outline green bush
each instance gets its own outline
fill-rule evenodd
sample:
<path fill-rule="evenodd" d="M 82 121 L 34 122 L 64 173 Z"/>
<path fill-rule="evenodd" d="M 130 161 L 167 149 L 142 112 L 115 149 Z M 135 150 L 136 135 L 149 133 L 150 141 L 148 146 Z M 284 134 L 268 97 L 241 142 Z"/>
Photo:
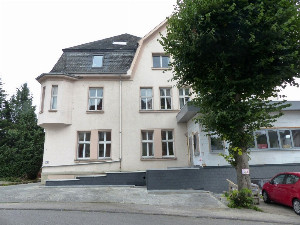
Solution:
<path fill-rule="evenodd" d="M 243 189 L 239 191 L 237 190 L 235 190 L 228 192 L 225 193 L 225 196 L 229 202 L 228 205 L 228 207 L 233 208 L 244 208 L 253 209 L 257 211 L 263 211 L 254 205 L 254 201 L 252 195 L 252 191 L 246 188 Z"/>

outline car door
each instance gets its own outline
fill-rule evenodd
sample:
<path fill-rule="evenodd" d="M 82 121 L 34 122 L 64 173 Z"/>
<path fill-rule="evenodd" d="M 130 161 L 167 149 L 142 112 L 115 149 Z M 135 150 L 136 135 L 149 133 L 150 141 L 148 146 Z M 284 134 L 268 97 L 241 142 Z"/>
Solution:
<path fill-rule="evenodd" d="M 280 191 L 281 193 L 279 197 L 280 197 L 280 202 L 283 204 L 290 206 L 292 206 L 292 199 L 297 196 L 296 190 L 297 191 L 295 183 L 299 180 L 299 177 L 296 176 L 291 174 L 287 174 L 287 175 L 284 182 L 285 183 L 280 186 Z"/>
<path fill-rule="evenodd" d="M 281 194 L 282 185 L 283 185 L 286 175 L 287 174 L 279 174 L 279 175 L 273 178 L 270 183 L 270 188 L 268 192 L 268 193 L 271 199 L 272 200 L 280 203 L 282 199 Z"/>

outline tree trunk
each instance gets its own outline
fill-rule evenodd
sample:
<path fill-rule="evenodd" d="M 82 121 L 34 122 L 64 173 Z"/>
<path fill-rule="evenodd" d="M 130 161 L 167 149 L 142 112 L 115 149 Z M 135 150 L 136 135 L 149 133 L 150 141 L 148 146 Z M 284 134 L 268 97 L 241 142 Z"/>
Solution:
<path fill-rule="evenodd" d="M 235 170 L 236 168 L 237 178 L 238 190 L 245 188 L 251 189 L 251 185 L 250 172 L 249 174 L 243 174 L 242 172 L 244 168 L 246 171 L 244 170 L 244 173 L 248 171 L 247 170 L 247 168 L 249 172 L 249 162 L 248 164 L 249 158 L 247 154 L 245 150 L 244 152 L 243 150 L 242 155 L 238 155 L 236 160 L 237 164 Z"/>

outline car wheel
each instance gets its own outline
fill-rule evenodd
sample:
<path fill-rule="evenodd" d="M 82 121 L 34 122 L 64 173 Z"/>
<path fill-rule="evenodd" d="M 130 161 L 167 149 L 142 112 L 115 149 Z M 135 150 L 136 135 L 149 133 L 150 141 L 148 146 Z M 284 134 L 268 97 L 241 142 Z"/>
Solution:
<path fill-rule="evenodd" d="M 300 200 L 299 199 L 295 199 L 293 202 L 293 208 L 295 213 L 299 215 L 300 215 Z"/>
<path fill-rule="evenodd" d="M 263 194 L 263 199 L 265 203 L 270 203 L 270 199 L 266 191 L 263 191 L 262 196 Z"/>

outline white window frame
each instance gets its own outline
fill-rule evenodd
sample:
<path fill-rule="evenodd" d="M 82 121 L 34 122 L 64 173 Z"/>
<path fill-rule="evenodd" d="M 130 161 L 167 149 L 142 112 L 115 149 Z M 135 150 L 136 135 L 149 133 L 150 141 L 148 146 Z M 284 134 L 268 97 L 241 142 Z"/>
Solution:
<path fill-rule="evenodd" d="M 174 131 L 172 130 L 161 130 L 161 139 L 162 143 L 166 143 L 167 149 L 167 153 L 166 155 L 162 155 L 162 157 L 174 157 L 175 155 L 174 148 Z M 170 155 L 169 144 L 170 143 L 172 143 L 173 149 L 173 155 Z M 169 139 L 168 134 L 168 132 L 172 132 L 172 136 L 173 138 L 171 139 Z M 163 137 L 162 132 L 166 132 L 166 138 L 164 141 Z M 162 148 L 162 153 L 163 151 L 163 146 Z"/>
<path fill-rule="evenodd" d="M 170 56 L 163 54 L 152 54 L 152 65 L 153 67 L 151 68 L 169 68 L 169 66 L 165 67 L 161 66 L 163 65 L 163 57 L 167 57 L 168 59 L 168 65 L 170 62 Z M 159 57 L 159 62 L 160 60 L 159 66 L 157 67 L 154 66 L 154 57 Z"/>
<path fill-rule="evenodd" d="M 160 87 L 160 109 L 163 110 L 171 110 L 172 108 L 172 92 L 171 94 L 172 89 L 170 88 L 166 88 L 162 87 L 161 89 Z M 168 99 L 170 99 L 170 108 L 167 108 L 168 104 L 167 101 L 168 103 Z M 167 95 L 167 90 L 171 91 L 170 92 L 170 95 Z M 163 101 L 164 108 L 162 108 L 162 103 Z M 161 91 L 163 91 L 163 95 L 161 95 Z"/>
<path fill-rule="evenodd" d="M 277 149 L 283 150 L 287 150 L 300 149 L 300 147 L 295 147 L 295 145 L 293 135 L 293 130 L 300 130 L 300 128 L 290 128 L 281 127 L 277 128 L 263 129 L 258 130 L 253 133 L 254 137 L 254 144 L 255 144 L 254 148 L 249 148 L 252 150 L 270 150 L 279 150 Z M 258 132 L 259 131 L 265 131 L 267 139 L 267 148 L 258 148 L 257 137 L 256 132 Z M 289 148 L 284 148 L 280 136 L 280 131 L 289 131 L 289 133 L 291 141 L 291 147 Z M 270 145 L 269 130 L 276 131 L 277 133 L 277 135 L 279 146 L 278 148 L 270 148 Z"/>
<path fill-rule="evenodd" d="M 185 105 L 186 105 L 187 102 L 190 101 L 190 89 L 188 88 L 179 88 L 179 103 L 180 109 Z M 181 99 L 183 99 L 183 105 L 181 105 Z M 182 96 L 180 93 L 182 89 L 182 94 L 183 92 Z M 186 93 L 187 92 L 189 93 Z"/>
<path fill-rule="evenodd" d="M 103 111 L 103 96 L 104 92 L 103 91 L 103 87 L 90 87 L 89 90 L 88 97 L 89 95 L 88 100 L 88 111 L 99 111 Z M 99 110 L 97 108 L 97 101 L 98 99 L 102 102 L 101 109 Z M 90 95 L 90 91 L 93 89 L 95 89 L 96 90 L 95 97 L 91 97 Z M 90 104 L 90 100 L 93 100 L 94 104 L 93 105 L 95 108 L 96 109 L 90 109 L 90 106 L 93 106 L 91 105 Z M 102 90 L 102 96 L 97 97 L 98 90 Z"/>
<path fill-rule="evenodd" d="M 142 142 L 141 140 L 142 146 L 142 158 L 153 158 L 154 156 L 154 131 L 152 130 L 144 130 L 142 131 L 141 132 L 141 138 Z M 143 155 L 143 144 L 146 144 L 147 148 L 147 155 Z M 152 151 L 153 155 L 150 155 L 150 149 L 149 144 L 152 144 Z M 146 135 L 146 138 L 148 139 L 144 140 L 143 138 L 143 133 L 147 134 Z M 152 134 L 152 139 L 149 139 L 149 135 L 150 131 Z"/>
<path fill-rule="evenodd" d="M 98 155 L 98 159 L 111 158 L 111 154 L 112 148 L 111 139 L 109 142 L 107 139 L 107 133 L 110 133 L 110 137 L 112 138 L 111 133 L 111 131 L 98 131 Z M 104 145 L 104 149 L 103 154 L 105 156 L 100 156 L 100 144 L 103 144 Z M 107 145 L 110 144 L 110 154 L 107 158 L 106 153 Z M 104 140 L 102 141 L 99 140 L 100 138 L 100 133 L 104 133 Z"/>
<path fill-rule="evenodd" d="M 89 145 L 90 149 L 90 153 L 91 155 L 91 132 L 87 131 L 81 131 L 79 132 L 78 133 L 78 139 L 77 154 L 77 158 L 80 159 L 90 159 L 90 156 L 88 157 L 86 157 L 86 146 Z M 79 148 L 80 144 L 83 144 L 83 157 L 79 157 Z M 85 140 L 81 141 L 79 139 L 80 134 L 84 134 L 84 139 Z M 88 141 L 86 140 L 86 136 L 88 132 L 90 135 L 90 140 Z"/>
<path fill-rule="evenodd" d="M 152 87 L 141 87 L 140 90 L 140 109 L 142 110 L 152 110 L 153 108 L 153 91 Z M 146 96 L 148 95 L 142 96 L 142 91 L 143 89 L 146 90 L 146 94 L 147 92 L 147 90 L 151 90 L 151 96 Z M 146 108 L 144 109 L 142 107 L 142 99 L 145 99 L 146 104 Z M 148 104 L 148 99 L 149 101 L 151 98 L 151 108 L 149 108 L 147 102 Z"/>
<path fill-rule="evenodd" d="M 92 68 L 99 68 L 103 67 L 103 62 L 104 56 L 102 55 L 94 55 L 93 58 Z M 101 65 L 98 65 L 98 61 L 99 63 L 101 59 Z"/>
<path fill-rule="evenodd" d="M 58 85 L 52 85 L 51 94 L 51 101 L 50 105 L 51 103 L 50 108 L 52 110 L 57 110 L 58 106 L 57 108 L 58 102 Z"/>

